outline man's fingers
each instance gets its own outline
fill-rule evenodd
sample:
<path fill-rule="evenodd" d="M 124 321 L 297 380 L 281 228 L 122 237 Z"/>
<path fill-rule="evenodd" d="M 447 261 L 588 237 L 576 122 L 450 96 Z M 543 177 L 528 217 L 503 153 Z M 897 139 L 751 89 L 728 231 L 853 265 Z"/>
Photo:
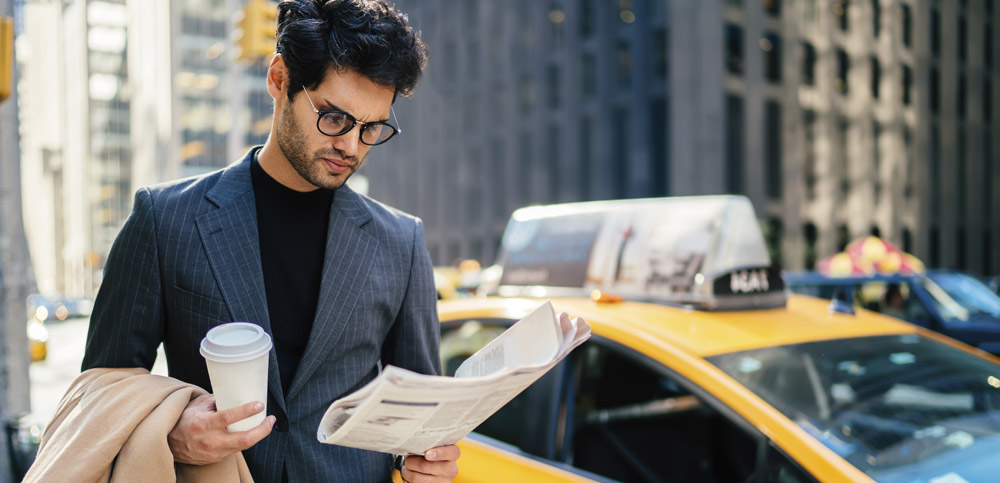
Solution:
<path fill-rule="evenodd" d="M 424 457 L 430 461 L 456 461 L 460 456 L 460 448 L 456 445 L 448 445 L 430 449 L 426 451 Z"/>
<path fill-rule="evenodd" d="M 260 402 L 252 402 L 222 411 L 218 411 L 213 418 L 213 426 L 216 428 L 224 428 L 229 425 L 258 413 L 264 410 L 264 405 Z"/>
<path fill-rule="evenodd" d="M 429 461 L 422 457 L 418 456 L 411 456 L 406 459 L 403 468 L 419 474 L 450 479 L 454 478 L 458 474 L 457 466 L 454 461 Z M 409 479 L 407 481 L 414 481 Z"/>
<path fill-rule="evenodd" d="M 241 451 L 251 447 L 271 433 L 276 418 L 272 415 L 265 418 L 259 425 L 244 432 L 232 433 L 229 435 L 234 438 L 233 444 Z"/>

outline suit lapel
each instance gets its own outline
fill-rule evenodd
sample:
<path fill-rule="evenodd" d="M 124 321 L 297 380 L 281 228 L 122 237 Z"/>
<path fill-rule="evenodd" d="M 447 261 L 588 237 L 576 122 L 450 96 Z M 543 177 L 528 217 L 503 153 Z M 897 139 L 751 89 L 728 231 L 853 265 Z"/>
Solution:
<path fill-rule="evenodd" d="M 336 344 L 351 321 L 355 305 L 360 298 L 378 247 L 378 240 L 361 228 L 370 218 L 370 214 L 360 197 L 345 185 L 336 190 L 330 215 L 320 290 L 315 318 L 307 346 L 287 395 L 289 401 L 299 392 Z"/>
<path fill-rule="evenodd" d="M 273 336 L 269 319 L 261 264 L 255 200 L 253 192 L 250 170 L 251 150 L 243 160 L 227 168 L 216 184 L 205 196 L 219 208 L 199 216 L 196 221 L 197 228 L 222 295 L 235 321 L 244 321 L 256 323 Z M 269 354 L 268 387 L 281 409 L 287 413 L 281 383 L 276 353 L 273 349 Z"/>

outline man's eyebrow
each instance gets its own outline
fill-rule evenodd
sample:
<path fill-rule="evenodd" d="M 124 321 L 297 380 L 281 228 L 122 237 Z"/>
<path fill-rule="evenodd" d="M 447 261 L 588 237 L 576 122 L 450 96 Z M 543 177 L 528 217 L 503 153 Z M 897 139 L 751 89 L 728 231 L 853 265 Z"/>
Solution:
<path fill-rule="evenodd" d="M 338 106 L 324 98 L 321 97 L 319 102 L 317 104 L 317 109 L 321 111 L 338 111 L 346 113 L 359 120 L 359 122 L 367 123 L 370 122 L 388 122 L 388 117 L 384 119 L 380 119 L 373 121 L 362 121 L 358 116 L 351 112 Z M 325 110 L 322 106 L 324 105 L 328 107 Z"/>

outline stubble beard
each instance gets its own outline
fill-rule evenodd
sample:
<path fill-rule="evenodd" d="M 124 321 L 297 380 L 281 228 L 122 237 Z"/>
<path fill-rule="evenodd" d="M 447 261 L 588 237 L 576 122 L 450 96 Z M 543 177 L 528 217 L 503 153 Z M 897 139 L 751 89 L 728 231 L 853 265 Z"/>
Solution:
<path fill-rule="evenodd" d="M 277 139 L 279 148 L 294 170 L 304 179 L 317 188 L 334 189 L 338 188 L 344 184 L 360 165 L 360 161 L 355 157 L 348 157 L 331 146 L 321 149 L 310 155 L 307 150 L 307 138 L 294 116 L 288 102 L 279 120 L 277 134 Z M 337 158 L 352 163 L 353 169 L 349 172 L 342 175 L 336 175 L 329 172 L 326 168 L 322 158 Z"/>

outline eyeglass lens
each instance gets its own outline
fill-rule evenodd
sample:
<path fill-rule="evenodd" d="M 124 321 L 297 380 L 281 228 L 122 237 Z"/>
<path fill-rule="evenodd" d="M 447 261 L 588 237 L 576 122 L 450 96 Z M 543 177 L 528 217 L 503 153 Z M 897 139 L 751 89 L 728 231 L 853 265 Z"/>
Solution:
<path fill-rule="evenodd" d="M 319 123 L 320 130 L 325 134 L 332 136 L 342 135 L 351 130 L 355 124 L 355 120 L 345 113 L 337 112 L 328 112 L 321 117 Z M 387 124 L 380 122 L 366 123 L 362 128 L 361 139 L 364 143 L 372 145 L 381 143 L 389 139 L 394 133 L 393 129 Z"/>

